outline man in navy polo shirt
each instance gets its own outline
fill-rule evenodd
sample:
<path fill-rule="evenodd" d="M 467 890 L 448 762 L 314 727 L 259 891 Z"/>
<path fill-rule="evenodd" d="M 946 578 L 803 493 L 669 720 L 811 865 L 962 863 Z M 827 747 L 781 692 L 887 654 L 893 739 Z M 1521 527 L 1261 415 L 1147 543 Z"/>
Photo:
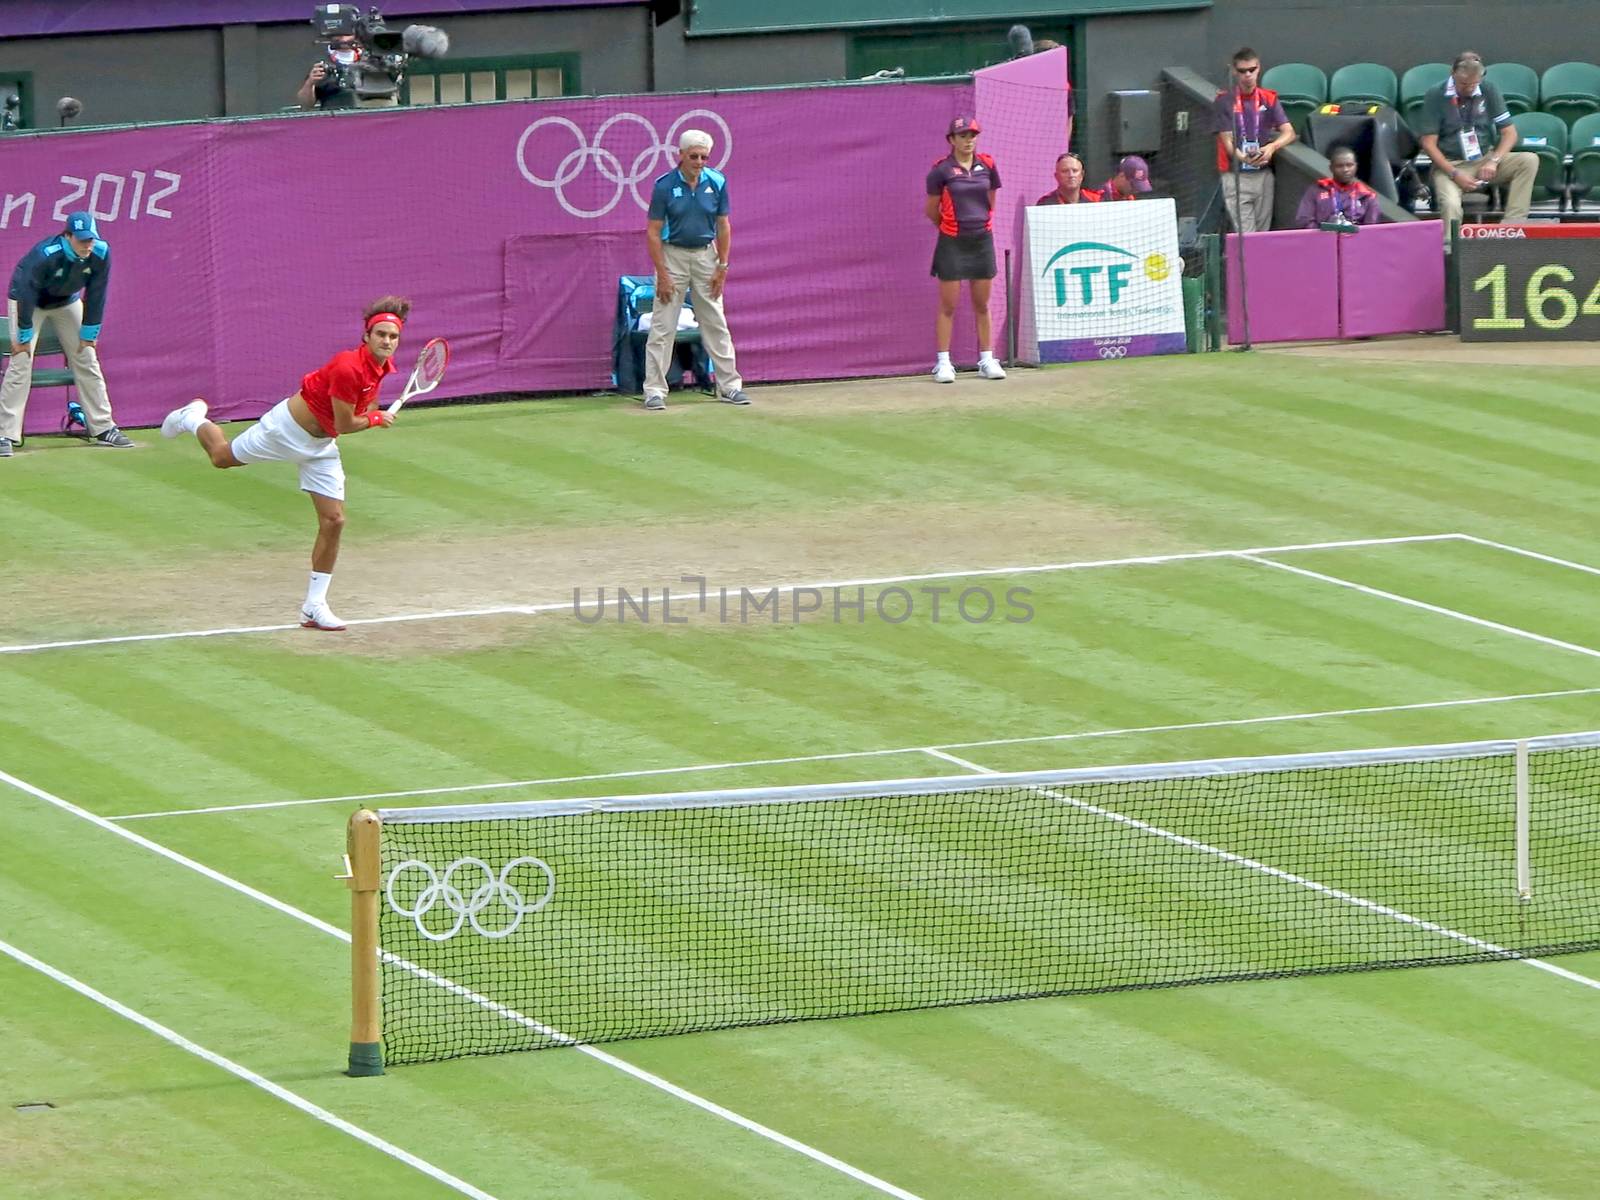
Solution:
<path fill-rule="evenodd" d="M 23 417 L 31 389 L 36 328 L 47 323 L 52 325 L 70 366 L 86 421 L 90 444 L 112 448 L 130 448 L 135 444 L 116 427 L 96 349 L 103 317 L 111 267 L 110 246 L 99 238 L 93 215 L 85 210 L 70 214 L 64 231 L 35 245 L 18 263 L 10 281 L 7 303 L 12 353 L 0 387 L 0 457 L 11 457 L 14 444 L 21 442 Z"/>
<path fill-rule="evenodd" d="M 666 408 L 667 378 L 680 312 L 688 289 L 693 291 L 693 307 L 701 333 L 701 342 L 715 370 L 718 397 L 727 404 L 749 405 L 737 368 L 733 344 L 723 310 L 722 294 L 728 268 L 731 233 L 726 178 L 707 165 L 713 143 L 709 133 L 693 129 L 683 132 L 679 144 L 679 166 L 656 179 L 648 212 L 647 241 L 656 276 L 656 291 L 646 352 L 644 408 L 655 411 Z"/>

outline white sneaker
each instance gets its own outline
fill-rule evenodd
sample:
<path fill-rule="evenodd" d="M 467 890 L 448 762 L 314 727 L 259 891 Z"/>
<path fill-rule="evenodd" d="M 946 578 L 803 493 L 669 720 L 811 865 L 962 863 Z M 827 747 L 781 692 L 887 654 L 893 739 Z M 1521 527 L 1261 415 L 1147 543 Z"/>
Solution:
<path fill-rule="evenodd" d="M 196 428 L 208 411 L 208 405 L 204 400 L 196 399 L 169 413 L 162 422 L 161 431 L 163 437 L 170 439 L 175 438 L 184 432 L 190 414 L 194 413 Z"/>
<path fill-rule="evenodd" d="M 324 631 L 344 631 L 347 627 L 345 623 L 335 615 L 327 604 L 323 603 L 313 607 L 303 607 L 301 615 L 302 619 L 300 623 L 302 628 Z"/>
<path fill-rule="evenodd" d="M 1006 378 L 1006 373 L 997 360 L 993 358 L 981 359 L 978 365 L 978 372 L 981 378 L 987 380 L 1002 380 Z"/>
<path fill-rule="evenodd" d="M 936 383 L 950 384 L 955 382 L 956 372 L 952 362 L 939 362 L 933 372 L 933 378 Z"/>

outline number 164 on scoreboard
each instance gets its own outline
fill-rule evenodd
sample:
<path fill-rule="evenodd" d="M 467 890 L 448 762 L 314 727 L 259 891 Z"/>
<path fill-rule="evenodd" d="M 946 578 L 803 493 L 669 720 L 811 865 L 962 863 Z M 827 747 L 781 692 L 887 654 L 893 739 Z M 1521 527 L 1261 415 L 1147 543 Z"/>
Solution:
<path fill-rule="evenodd" d="M 1463 226 L 1457 248 L 1460 285 L 1461 339 L 1467 341 L 1600 340 L 1600 226 L 1484 226 Z"/>

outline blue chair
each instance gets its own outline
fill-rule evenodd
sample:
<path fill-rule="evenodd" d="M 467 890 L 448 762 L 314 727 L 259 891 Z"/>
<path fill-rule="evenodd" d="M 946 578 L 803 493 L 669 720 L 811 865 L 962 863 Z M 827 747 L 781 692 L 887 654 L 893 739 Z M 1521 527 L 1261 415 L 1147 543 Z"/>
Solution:
<path fill-rule="evenodd" d="M 617 306 L 613 332 L 613 388 L 625 394 L 638 394 L 643 390 L 644 368 L 644 351 L 648 338 L 648 314 L 654 309 L 655 277 L 651 275 L 624 275 L 619 277 Z M 692 374 L 699 389 L 706 392 L 714 391 L 714 373 L 697 328 L 681 329 L 676 333 L 673 359 L 668 370 L 668 388 L 682 386 L 684 373 Z M 686 299 L 686 305 L 692 309 L 693 298 L 691 293 Z"/>

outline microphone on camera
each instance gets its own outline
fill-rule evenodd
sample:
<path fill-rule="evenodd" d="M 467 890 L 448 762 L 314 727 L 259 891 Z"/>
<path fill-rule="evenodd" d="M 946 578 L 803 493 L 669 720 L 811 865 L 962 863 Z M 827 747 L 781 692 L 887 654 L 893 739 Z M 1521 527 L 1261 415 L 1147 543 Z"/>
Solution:
<path fill-rule="evenodd" d="M 1007 41 L 1013 57 L 1024 57 L 1034 53 L 1034 46 L 1031 31 L 1026 25 L 1016 24 L 1011 27 L 1007 34 Z"/>
<path fill-rule="evenodd" d="M 423 58 L 444 58 L 449 51 L 449 37 L 445 32 L 435 27 L 420 25 L 410 25 L 404 29 L 402 36 L 402 48 L 408 54 Z"/>

